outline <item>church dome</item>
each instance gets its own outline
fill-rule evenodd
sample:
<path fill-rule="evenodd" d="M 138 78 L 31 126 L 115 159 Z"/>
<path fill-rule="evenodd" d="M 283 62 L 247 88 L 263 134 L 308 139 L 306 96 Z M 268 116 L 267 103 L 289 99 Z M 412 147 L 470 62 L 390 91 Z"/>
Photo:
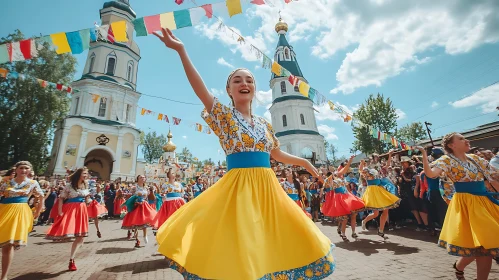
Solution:
<path fill-rule="evenodd" d="M 176 150 L 176 146 L 171 140 L 173 136 L 172 135 L 170 130 L 167 136 L 168 140 L 166 144 L 162 147 L 163 151 L 168 152 L 174 152 Z"/>
<path fill-rule="evenodd" d="M 286 32 L 288 31 L 288 24 L 286 22 L 282 21 L 282 18 L 279 18 L 279 22 L 275 25 L 275 31 L 278 33 L 282 30 Z"/>
<path fill-rule="evenodd" d="M 127 12 L 135 18 L 136 18 L 136 14 L 134 10 L 130 7 L 128 0 L 119 0 L 115 1 L 109 1 L 104 3 L 103 5 L 103 9 L 113 7 L 124 11 Z"/>

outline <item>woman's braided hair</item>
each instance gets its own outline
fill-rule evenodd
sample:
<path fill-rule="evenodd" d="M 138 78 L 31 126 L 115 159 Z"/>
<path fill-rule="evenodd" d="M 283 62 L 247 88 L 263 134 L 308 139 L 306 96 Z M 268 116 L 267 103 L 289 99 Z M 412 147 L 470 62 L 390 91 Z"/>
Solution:
<path fill-rule="evenodd" d="M 452 143 L 455 135 L 458 133 L 454 132 L 453 132 L 446 135 L 442 138 L 442 145 L 445 151 L 445 152 L 449 153 L 453 153 L 453 151 L 448 145 Z"/>

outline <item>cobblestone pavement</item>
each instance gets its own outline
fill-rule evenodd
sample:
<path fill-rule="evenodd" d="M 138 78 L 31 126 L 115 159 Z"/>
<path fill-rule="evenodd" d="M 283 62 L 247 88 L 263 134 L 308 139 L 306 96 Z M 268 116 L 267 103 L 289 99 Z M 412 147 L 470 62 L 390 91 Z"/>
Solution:
<path fill-rule="evenodd" d="M 90 237 L 86 238 L 84 245 L 79 251 L 75 260 L 79 271 L 73 272 L 67 271 L 71 243 L 56 243 L 42 238 L 48 227 L 36 227 L 36 232 L 31 234 L 28 246 L 16 252 L 9 279 L 142 279 L 182 279 L 181 275 L 170 269 L 166 269 L 164 258 L 156 252 L 155 239 L 150 230 L 148 234 L 150 243 L 139 249 L 134 249 L 134 241 L 126 241 L 126 231 L 120 229 L 121 221 L 115 220 L 105 220 L 100 223 L 102 235 L 101 239 L 97 238 L 94 225 L 90 223 Z M 342 241 L 336 233 L 336 227 L 328 223 L 316 224 L 336 244 L 335 255 L 337 269 L 329 279 L 413 279 L 417 280 L 432 279 L 454 279 L 452 265 L 457 258 L 446 254 L 445 250 L 436 246 L 437 237 L 429 237 L 427 232 L 417 232 L 409 227 L 389 232 L 389 241 L 384 243 L 374 230 L 361 232 L 359 240 L 346 243 Z M 475 279 L 475 265 L 473 262 L 465 271 L 467 279 Z M 489 279 L 499 280 L 499 265 L 494 263 Z M 346 235 L 350 235 L 349 228 Z"/>

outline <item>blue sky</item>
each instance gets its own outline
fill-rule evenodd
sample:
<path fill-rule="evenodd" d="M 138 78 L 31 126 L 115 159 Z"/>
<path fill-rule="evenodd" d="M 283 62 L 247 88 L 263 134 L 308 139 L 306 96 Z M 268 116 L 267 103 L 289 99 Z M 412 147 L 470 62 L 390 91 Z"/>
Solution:
<path fill-rule="evenodd" d="M 285 5 L 282 0 L 268 0 L 265 6 L 244 5 L 244 14 L 230 18 L 222 17 L 225 23 L 233 28 L 272 58 L 278 37 L 274 30 L 280 11 L 283 18 L 289 25 L 288 39 L 293 46 L 305 77 L 311 85 L 331 100 L 344 105 L 347 110 L 354 111 L 370 94 L 379 92 L 391 98 L 400 115 L 399 127 L 417 120 L 432 122 L 435 137 L 454 131 L 461 131 L 485 123 L 498 120 L 496 108 L 499 104 L 499 84 L 485 89 L 480 89 L 499 80 L 499 5 L 493 1 L 399 1 L 381 0 L 349 1 L 301 0 Z M 270 70 L 260 68 L 253 54 L 226 31 L 217 30 L 217 20 L 204 20 L 199 26 L 173 31 L 185 44 L 194 62 L 209 88 L 227 104 L 228 99 L 223 88 L 232 66 L 252 69 L 257 81 L 259 103 L 254 108 L 258 115 L 264 115 L 271 100 L 269 88 Z M 139 106 L 180 118 L 187 122 L 204 123 L 200 117 L 202 107 L 190 87 L 175 53 L 167 49 L 153 36 L 135 38 L 141 50 L 137 84 L 139 92 L 197 104 L 189 105 L 143 96 L 139 102 Z M 27 36 L 73 31 L 90 27 L 99 20 L 99 10 L 106 1 L 100 0 L 75 1 L 59 0 L 50 1 L 18 0 L 4 3 L 0 12 L 0 36 L 6 36 L 15 29 L 19 29 Z M 178 151 L 187 146 L 195 156 L 202 159 L 224 160 L 224 155 L 215 136 L 197 132 L 190 125 L 171 126 Z M 325 107 L 321 107 L 316 115 L 321 133 L 338 148 L 340 154 L 347 155 L 354 139 L 350 125 Z M 131 0 L 131 5 L 139 17 L 196 6 L 189 0 L 179 6 L 172 0 Z M 169 126 L 150 117 L 138 115 L 136 124 L 139 129 L 166 134 Z M 86 52 L 77 56 L 79 66 L 75 79 L 79 78 L 87 56 Z M 199 5 L 217 1 L 195 1 Z"/>

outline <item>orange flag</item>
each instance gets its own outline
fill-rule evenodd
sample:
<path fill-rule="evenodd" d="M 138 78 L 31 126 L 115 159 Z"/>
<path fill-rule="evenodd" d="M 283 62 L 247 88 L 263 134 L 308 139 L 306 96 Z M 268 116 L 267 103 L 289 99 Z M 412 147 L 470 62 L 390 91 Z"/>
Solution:
<path fill-rule="evenodd" d="M 92 95 L 92 99 L 93 103 L 97 103 L 98 99 L 99 101 L 100 95 L 94 94 L 93 94 Z"/>
<path fill-rule="evenodd" d="M 162 120 L 163 118 L 163 114 L 159 113 L 158 114 L 157 120 Z"/>

